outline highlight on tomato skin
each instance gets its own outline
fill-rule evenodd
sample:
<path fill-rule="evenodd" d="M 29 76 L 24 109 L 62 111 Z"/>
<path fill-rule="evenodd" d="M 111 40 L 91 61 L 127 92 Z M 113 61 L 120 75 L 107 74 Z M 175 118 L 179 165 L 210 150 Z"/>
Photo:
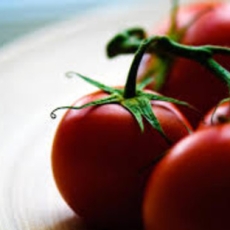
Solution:
<path fill-rule="evenodd" d="M 140 128 L 132 115 L 124 108 L 117 104 L 108 104 L 76 110 L 68 110 L 58 126 L 53 144 L 52 155 L 52 167 L 54 178 L 60 193 L 69 206 L 83 219 L 87 226 L 103 229 L 122 229 L 133 230 L 142 229 L 142 214 L 141 210 L 142 204 L 143 192 L 149 173 L 153 167 L 153 160 L 167 150 L 170 146 L 163 137 L 146 122 L 144 122 L 145 130 L 141 133 Z M 164 130 L 170 139 L 174 143 L 188 134 L 188 130 L 185 126 L 191 127 L 181 113 L 173 104 L 166 102 L 153 102 L 152 107 Z M 107 96 L 104 92 L 99 91 L 84 97 L 77 101 L 75 105 L 79 105 L 97 99 Z"/>
<path fill-rule="evenodd" d="M 211 73 L 199 64 L 193 61 L 180 58 L 176 58 L 166 74 L 166 79 L 159 92 L 164 95 L 176 98 L 180 100 L 186 101 L 201 111 L 201 114 L 205 114 L 222 99 L 229 95 L 227 87 L 223 82 L 218 79 Z M 185 31 L 182 35 L 179 35 L 174 32 L 171 36 L 176 39 L 182 44 L 199 46 L 200 45 L 218 45 L 228 47 L 230 47 L 230 4 L 226 2 L 208 2 L 187 4 L 181 6 L 178 11 L 176 21 L 178 27 L 176 31 L 180 31 L 180 29 L 189 24 Z M 155 66 L 159 65 L 160 71 L 162 70 L 162 64 L 155 58 L 147 55 L 140 66 L 139 79 L 147 76 L 149 71 Z M 197 127 L 201 118 L 203 117 L 185 107 L 179 106 L 179 107 L 189 120 L 193 127 Z M 167 34 L 169 30 L 169 24 L 167 19 L 166 21 L 156 28 L 149 32 L 149 35 L 158 34 Z M 230 70 L 230 57 L 224 57 L 221 55 L 216 55 L 215 58 L 219 63 L 227 69 Z M 192 21 L 192 17 L 196 19 L 190 24 L 188 23 Z M 200 16 L 196 18 L 196 14 Z M 158 75 L 157 71 L 154 75 Z"/>
<path fill-rule="evenodd" d="M 197 129 L 199 130 L 205 128 L 212 126 L 224 124 L 230 123 L 230 99 L 225 99 L 227 100 L 222 101 L 219 103 L 208 112 L 201 121 Z"/>
<path fill-rule="evenodd" d="M 230 124 L 222 124 L 208 127 L 204 129 L 195 132 L 191 135 L 178 142 L 156 166 L 151 175 L 148 183 L 144 198 L 143 207 L 143 215 L 145 230 L 210 230 L 226 230 L 230 229 L 229 215 L 230 195 Z"/>

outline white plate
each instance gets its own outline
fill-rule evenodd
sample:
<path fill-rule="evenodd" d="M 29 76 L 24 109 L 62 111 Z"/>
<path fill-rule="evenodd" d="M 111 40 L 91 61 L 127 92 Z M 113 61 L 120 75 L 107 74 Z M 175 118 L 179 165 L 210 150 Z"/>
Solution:
<path fill-rule="evenodd" d="M 62 105 L 69 105 L 79 97 L 96 89 L 79 79 L 68 79 L 64 76 L 67 71 L 75 71 L 112 85 L 123 84 L 131 61 L 131 56 L 122 57 L 111 60 L 106 59 L 105 46 L 108 40 L 117 32 L 125 28 L 139 25 L 148 28 L 158 21 L 169 9 L 169 1 L 165 0 L 154 5 L 137 6 L 132 9 L 108 9 L 68 21 L 46 28 L 28 36 L 0 50 L 0 182 L 0 229 L 15 230 L 59 230 L 81 229 L 77 216 L 69 209 L 60 196 L 53 181 L 50 163 L 50 154 L 54 133 L 62 114 L 60 111 L 56 120 L 50 119 L 50 112 L 56 107 Z"/>

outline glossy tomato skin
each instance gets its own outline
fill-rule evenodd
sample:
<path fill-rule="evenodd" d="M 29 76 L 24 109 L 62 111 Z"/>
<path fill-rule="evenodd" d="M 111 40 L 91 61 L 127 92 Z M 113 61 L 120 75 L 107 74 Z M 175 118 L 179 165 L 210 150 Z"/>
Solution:
<path fill-rule="evenodd" d="M 142 225 L 141 208 L 143 191 L 151 168 L 146 167 L 152 164 L 154 158 L 166 151 L 170 146 L 160 134 L 146 123 L 144 133 L 141 133 L 140 129 L 137 123 L 129 112 L 121 106 L 117 104 L 111 104 L 76 110 L 68 110 L 60 123 L 55 136 L 52 152 L 52 166 L 54 178 L 60 192 L 64 199 L 75 212 L 80 215 L 88 226 L 101 229 L 141 229 Z M 164 130 L 173 143 L 174 143 L 189 133 L 182 122 L 189 126 L 187 122 L 176 108 L 169 103 L 162 103 L 160 102 L 153 105 L 155 113 L 161 123 Z M 94 100 L 107 96 L 102 92 L 96 92 L 77 101 L 76 106 Z"/>
<path fill-rule="evenodd" d="M 230 124 L 224 124 L 207 128 L 196 132 L 180 141 L 169 151 L 167 155 L 155 168 L 151 176 L 146 190 L 143 208 L 145 227 L 146 230 L 217 230 L 226 230 L 230 229 L 229 213 L 230 197 Z"/>
<path fill-rule="evenodd" d="M 212 126 L 230 123 L 230 102 L 228 101 L 225 102 L 219 105 L 218 104 L 216 109 L 216 106 L 209 111 L 204 117 L 204 118 L 200 123 L 198 127 L 199 130 L 205 128 Z"/>
<path fill-rule="evenodd" d="M 159 92 L 165 95 L 189 102 L 189 103 L 197 108 L 201 112 L 200 115 L 185 107 L 180 107 L 181 111 L 185 114 L 193 126 L 196 127 L 204 114 L 205 114 L 222 99 L 228 96 L 227 86 L 220 80 L 198 63 L 190 60 L 180 58 L 176 58 L 171 69 L 167 75 L 165 84 Z M 230 47 L 230 3 L 217 2 L 213 3 L 209 2 L 204 2 L 202 3 L 195 3 L 181 6 L 177 17 L 178 28 L 181 28 L 193 19 L 197 13 L 202 12 L 204 13 L 189 26 L 184 35 L 179 42 L 183 44 L 196 46 L 203 45 L 216 45 Z M 154 59 L 149 57 L 143 61 L 140 73 L 140 77 L 144 75 L 144 71 L 156 63 Z M 214 57 L 221 65 L 230 70 L 230 57 L 218 55 Z M 167 34 L 169 24 L 167 20 L 166 22 L 161 24 L 161 27 L 150 32 L 150 34 Z"/>

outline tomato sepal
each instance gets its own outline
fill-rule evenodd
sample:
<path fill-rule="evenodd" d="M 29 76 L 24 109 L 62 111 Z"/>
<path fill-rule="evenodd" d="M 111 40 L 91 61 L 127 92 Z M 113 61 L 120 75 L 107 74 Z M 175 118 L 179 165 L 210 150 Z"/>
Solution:
<path fill-rule="evenodd" d="M 73 72 L 69 72 L 66 74 L 68 78 L 69 77 L 77 76 L 90 84 L 95 86 L 109 95 L 100 99 L 89 102 L 80 106 L 65 106 L 59 107 L 55 109 L 51 112 L 51 117 L 56 119 L 56 114 L 57 110 L 64 109 L 82 109 L 91 106 L 95 106 L 107 104 L 115 103 L 119 104 L 128 110 L 133 116 L 137 122 L 139 126 L 142 133 L 144 132 L 144 125 L 143 121 L 144 119 L 155 129 L 161 134 L 168 143 L 172 143 L 171 142 L 164 132 L 159 122 L 152 109 L 151 105 L 151 101 L 165 101 L 186 106 L 193 108 L 188 103 L 171 98 L 160 95 L 156 95 L 153 93 L 147 93 L 142 89 L 149 83 L 149 79 L 139 84 L 136 83 L 136 79 L 139 66 L 143 56 L 147 50 L 156 44 L 160 43 L 164 42 L 164 39 L 156 37 L 157 38 L 149 38 L 142 41 L 135 55 L 129 71 L 125 87 L 119 88 L 111 87 L 90 78 L 78 73 Z M 139 30 L 130 32 L 131 37 L 132 33 L 137 34 L 137 38 L 141 32 Z M 144 37 L 144 33 L 139 36 L 142 38 Z M 156 45 L 157 49 L 158 45 Z"/>

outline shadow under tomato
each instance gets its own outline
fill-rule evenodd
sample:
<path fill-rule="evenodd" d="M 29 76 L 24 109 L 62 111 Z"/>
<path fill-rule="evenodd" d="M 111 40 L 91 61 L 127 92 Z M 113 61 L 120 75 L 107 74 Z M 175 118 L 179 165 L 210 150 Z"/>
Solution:
<path fill-rule="evenodd" d="M 38 229 L 41 230 L 90 230 L 86 228 L 80 218 L 76 216 L 72 216 L 74 217 L 68 217 L 59 221 L 54 222 L 52 225 L 40 228 Z"/>
<path fill-rule="evenodd" d="M 35 230 L 111 230 L 111 229 L 109 229 L 101 228 L 85 224 L 83 219 L 82 219 L 78 216 L 74 214 L 67 217 L 60 216 L 60 219 L 56 218 L 54 219 L 56 220 L 51 220 L 51 223 L 53 224 L 47 224 L 47 226 L 44 222 L 33 228 Z M 132 229 L 124 227 L 125 228 L 116 228 L 112 227 L 112 229 L 113 230 L 142 230 L 139 228 L 132 228 Z"/>

